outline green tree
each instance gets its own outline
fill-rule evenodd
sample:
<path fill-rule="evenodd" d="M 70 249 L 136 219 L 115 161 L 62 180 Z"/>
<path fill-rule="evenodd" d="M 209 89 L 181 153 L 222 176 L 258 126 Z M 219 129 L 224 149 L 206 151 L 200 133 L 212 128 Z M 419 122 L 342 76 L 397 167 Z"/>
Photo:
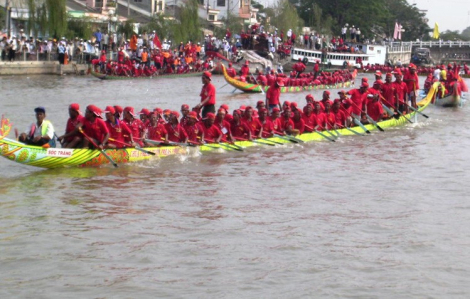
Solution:
<path fill-rule="evenodd" d="M 67 39 L 72 39 L 75 37 L 81 37 L 87 39 L 91 37 L 93 33 L 93 29 L 92 24 L 90 18 L 86 17 L 80 18 L 69 17 L 68 24 L 68 30 L 66 34 Z"/>
<path fill-rule="evenodd" d="M 300 33 L 303 26 L 304 22 L 298 15 L 296 7 L 287 0 L 280 0 L 277 4 L 272 11 L 265 11 L 273 15 L 269 15 L 271 25 L 285 32 L 291 29 L 298 35 Z"/>
<path fill-rule="evenodd" d="M 462 40 L 466 40 L 469 41 L 470 39 L 470 27 L 467 27 L 467 28 L 463 30 L 461 34 Z"/>
<path fill-rule="evenodd" d="M 175 44 L 179 44 L 181 42 L 185 43 L 188 41 L 192 41 L 194 42 L 200 40 L 202 37 L 202 33 L 201 26 L 198 15 L 198 4 L 197 0 L 189 0 L 186 4 L 180 11 L 177 17 L 178 23 L 175 24 L 174 29 L 174 35 L 173 37 Z"/>
<path fill-rule="evenodd" d="M 48 30 L 51 35 L 57 38 L 59 38 L 64 35 L 67 31 L 67 20 L 66 5 L 66 1 L 62 0 L 46 0 L 46 3 L 48 15 Z"/>
<path fill-rule="evenodd" d="M 163 43 L 163 39 L 168 38 L 168 39 L 172 38 L 173 34 L 173 29 L 175 22 L 174 20 L 167 19 L 164 15 L 160 14 L 153 17 L 150 22 L 149 22 L 142 27 L 143 32 L 144 31 L 151 32 L 155 30 L 157 34 Z"/>

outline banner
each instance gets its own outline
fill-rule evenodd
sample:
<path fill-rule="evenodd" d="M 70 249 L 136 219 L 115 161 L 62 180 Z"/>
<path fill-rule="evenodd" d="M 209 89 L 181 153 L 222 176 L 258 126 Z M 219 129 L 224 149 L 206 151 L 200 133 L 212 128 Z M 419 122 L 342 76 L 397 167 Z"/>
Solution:
<path fill-rule="evenodd" d="M 160 40 L 156 32 L 155 35 L 155 36 L 153 40 L 154 45 L 158 48 L 161 49 L 162 47 Z"/>
<path fill-rule="evenodd" d="M 438 39 L 439 38 L 439 34 L 438 23 L 436 22 L 434 27 L 433 36 L 432 36 L 434 39 Z"/>

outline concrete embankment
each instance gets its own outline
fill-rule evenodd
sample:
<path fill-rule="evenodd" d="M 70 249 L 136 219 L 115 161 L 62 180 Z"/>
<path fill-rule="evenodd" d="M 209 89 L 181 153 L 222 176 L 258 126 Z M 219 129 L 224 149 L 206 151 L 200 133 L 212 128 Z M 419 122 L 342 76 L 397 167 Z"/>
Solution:
<path fill-rule="evenodd" d="M 85 75 L 87 70 L 88 66 L 83 64 L 77 64 L 73 63 L 65 65 L 61 65 L 56 61 L 52 62 L 48 61 L 15 61 L 13 62 L 0 62 L 0 76 L 11 75 L 27 75 L 44 74 L 61 75 L 66 74 Z"/>

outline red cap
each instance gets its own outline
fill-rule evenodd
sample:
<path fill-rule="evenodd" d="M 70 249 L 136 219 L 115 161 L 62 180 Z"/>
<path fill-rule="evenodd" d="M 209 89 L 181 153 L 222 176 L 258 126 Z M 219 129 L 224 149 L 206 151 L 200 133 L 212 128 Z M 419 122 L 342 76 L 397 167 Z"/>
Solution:
<path fill-rule="evenodd" d="M 114 107 L 116 112 L 120 114 L 124 113 L 123 112 L 123 108 L 121 106 L 115 105 Z"/>
<path fill-rule="evenodd" d="M 194 111 L 192 111 L 188 113 L 188 117 L 191 118 L 195 119 L 196 121 L 198 118 L 198 114 Z"/>
<path fill-rule="evenodd" d="M 416 69 L 416 65 L 415 65 L 412 63 L 410 63 L 408 67 L 411 68 Z"/>
<path fill-rule="evenodd" d="M 106 113 L 110 113 L 114 115 L 116 113 L 115 108 L 114 108 L 111 106 L 106 106 L 105 110 L 102 112 Z"/>
<path fill-rule="evenodd" d="M 203 77 L 205 77 L 210 80 L 211 80 L 212 74 L 210 72 L 206 71 L 203 73 Z"/>
<path fill-rule="evenodd" d="M 162 109 L 157 107 L 157 108 L 154 109 L 154 112 L 158 114 L 162 114 L 163 112 L 163 110 Z"/>
<path fill-rule="evenodd" d="M 363 82 L 368 82 L 368 78 L 366 77 L 364 77 L 360 80 Z"/>
<path fill-rule="evenodd" d="M 291 103 L 289 101 L 285 101 L 283 104 L 283 106 L 290 106 Z"/>
<path fill-rule="evenodd" d="M 370 85 L 366 82 L 363 82 L 360 87 L 362 88 L 363 87 L 368 88 L 369 86 Z"/>
<path fill-rule="evenodd" d="M 215 119 L 215 114 L 210 112 L 208 113 L 207 113 L 205 118 L 203 119 Z"/>
<path fill-rule="evenodd" d="M 324 102 L 326 104 L 324 105 L 329 104 L 331 106 L 333 103 L 331 100 L 328 100 Z"/>
<path fill-rule="evenodd" d="M 325 89 L 324 94 L 330 95 L 330 91 L 326 90 Z"/>
<path fill-rule="evenodd" d="M 382 74 L 380 70 L 377 70 L 375 73 L 376 76 L 382 76 Z"/>
<path fill-rule="evenodd" d="M 227 104 L 223 104 L 219 107 L 223 109 L 224 109 L 227 114 L 229 110 L 229 106 Z"/>
<path fill-rule="evenodd" d="M 78 103 L 72 103 L 71 105 L 70 103 L 69 109 L 73 110 L 79 113 L 80 114 L 81 114 L 80 107 Z"/>
<path fill-rule="evenodd" d="M 245 65 L 248 65 L 249 63 L 249 61 L 247 59 L 245 62 Z"/>
<path fill-rule="evenodd" d="M 256 106 L 258 107 L 259 105 L 263 105 L 265 102 L 262 100 L 260 100 L 258 101 Z"/>
<path fill-rule="evenodd" d="M 341 90 L 337 93 L 340 94 L 346 94 L 346 91 L 345 90 Z"/>
<path fill-rule="evenodd" d="M 245 111 L 246 107 L 245 105 L 241 105 L 239 109 L 239 110 L 244 111 Z"/>
<path fill-rule="evenodd" d="M 276 84 L 279 86 L 283 87 L 284 86 L 284 82 L 282 78 L 277 78 Z"/>
<path fill-rule="evenodd" d="M 245 111 L 249 110 L 253 110 L 253 107 L 251 106 L 247 106 L 245 109 Z"/>
<path fill-rule="evenodd" d="M 272 110 L 272 112 L 280 112 L 280 109 L 278 107 L 274 107 Z"/>
<path fill-rule="evenodd" d="M 314 98 L 312 94 L 308 94 L 306 97 L 306 99 L 310 99 L 314 100 Z"/>
<path fill-rule="evenodd" d="M 226 110 L 222 108 L 219 108 L 217 112 L 217 113 L 221 113 L 226 114 Z"/>
<path fill-rule="evenodd" d="M 102 113 L 101 109 L 94 105 L 88 105 L 86 109 L 88 110 L 96 116 L 100 118 L 102 118 L 101 113 Z"/>
<path fill-rule="evenodd" d="M 136 114 L 134 112 L 134 108 L 129 106 L 127 107 L 125 107 L 124 110 L 125 111 L 129 112 L 133 117 L 136 117 Z"/>
<path fill-rule="evenodd" d="M 337 103 L 341 103 L 342 102 L 341 99 L 335 99 L 334 101 L 335 105 Z"/>
<path fill-rule="evenodd" d="M 185 104 L 184 103 L 181 107 L 181 110 L 190 110 L 190 109 L 189 105 Z"/>
<path fill-rule="evenodd" d="M 171 112 L 171 110 L 169 109 L 164 109 L 163 112 L 164 115 L 169 115 Z"/>
<path fill-rule="evenodd" d="M 386 73 L 386 77 L 392 77 L 392 73 Z"/>
<path fill-rule="evenodd" d="M 137 114 L 140 114 L 138 115 L 143 114 L 148 116 L 150 113 L 150 111 L 148 109 L 144 108 Z"/>
<path fill-rule="evenodd" d="M 353 103 L 351 99 L 347 98 L 348 99 L 344 99 L 343 102 L 344 103 L 351 105 L 353 104 L 351 103 Z"/>
<path fill-rule="evenodd" d="M 174 115 L 177 119 L 181 116 L 180 115 L 179 112 L 175 111 L 171 111 L 170 114 Z"/>
<path fill-rule="evenodd" d="M 297 108 L 297 106 L 298 106 L 296 102 L 291 102 L 290 106 L 293 110 L 293 108 Z"/>
<path fill-rule="evenodd" d="M 396 75 L 394 76 L 402 76 L 402 72 L 398 69 L 399 70 L 395 70 L 393 73 Z"/>
<path fill-rule="evenodd" d="M 232 65 L 232 63 L 230 61 L 228 65 L 230 68 Z"/>
<path fill-rule="evenodd" d="M 265 108 L 260 108 L 258 111 L 258 113 L 262 113 L 267 112 L 267 109 Z"/>

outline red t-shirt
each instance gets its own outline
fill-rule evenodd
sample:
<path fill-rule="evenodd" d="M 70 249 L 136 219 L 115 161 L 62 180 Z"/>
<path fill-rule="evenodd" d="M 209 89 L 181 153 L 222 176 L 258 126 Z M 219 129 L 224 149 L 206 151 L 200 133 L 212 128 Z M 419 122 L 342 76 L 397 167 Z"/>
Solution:
<path fill-rule="evenodd" d="M 361 93 L 359 89 L 353 89 L 347 92 L 349 93 L 347 94 L 351 95 L 350 99 L 351 99 L 353 103 L 352 108 L 352 113 L 354 113 L 356 115 L 360 116 L 362 111 L 363 107 L 364 100 L 367 94 L 367 91 L 363 93 Z"/>
<path fill-rule="evenodd" d="M 274 133 L 274 125 L 272 121 L 268 118 L 266 118 L 264 122 L 259 121 L 261 123 L 263 130 L 262 136 L 263 138 L 270 137 L 272 136 L 270 135 Z"/>
<path fill-rule="evenodd" d="M 82 115 L 78 115 L 74 120 L 70 118 L 68 119 L 65 132 L 66 134 L 74 131 L 79 123 L 83 123 L 83 121 L 84 117 Z M 80 135 L 76 133 L 71 136 L 66 138 L 66 142 L 71 142 L 75 136 L 76 136 Z"/>
<path fill-rule="evenodd" d="M 123 122 L 117 119 L 115 124 L 113 124 L 109 121 L 105 122 L 110 134 L 110 138 L 114 139 L 119 142 L 109 141 L 110 144 L 114 144 L 117 148 L 122 148 L 123 146 L 122 142 L 124 142 L 124 133 L 127 135 L 133 134 L 132 133 L 128 126 Z"/>
<path fill-rule="evenodd" d="M 302 116 L 303 121 L 304 119 L 305 130 L 306 132 L 310 132 L 314 131 L 315 126 L 317 125 L 316 123 L 316 119 L 313 114 L 308 115 L 304 113 Z"/>
<path fill-rule="evenodd" d="M 299 133 L 302 134 L 304 132 L 305 128 L 305 121 L 301 118 L 300 117 L 298 121 L 292 120 L 294 125 L 294 127 L 292 128 L 299 130 Z"/>
<path fill-rule="evenodd" d="M 403 81 L 410 80 L 415 80 L 414 82 L 408 81 L 406 83 L 408 91 L 409 92 L 413 91 L 414 90 L 419 90 L 419 80 L 418 75 L 416 72 L 413 74 L 412 75 L 409 71 L 407 72 L 406 72 L 403 78 Z"/>
<path fill-rule="evenodd" d="M 249 132 L 251 132 L 250 128 L 249 128 L 245 122 L 241 121 L 237 124 L 234 120 L 230 123 L 231 127 L 231 131 L 232 135 L 234 138 L 238 138 L 247 139 L 249 136 Z"/>
<path fill-rule="evenodd" d="M 100 118 L 96 118 L 94 122 L 93 123 L 88 120 L 89 119 L 83 118 L 82 125 L 83 123 L 83 129 L 86 135 L 91 138 L 95 139 L 98 143 L 102 143 L 104 138 L 106 134 L 110 134 L 106 124 L 104 120 Z"/>
<path fill-rule="evenodd" d="M 220 129 L 214 124 L 213 124 L 209 127 L 205 126 L 207 125 L 202 124 L 201 128 L 202 127 L 204 131 L 204 137 L 208 142 L 215 141 L 222 135 L 223 135 Z"/>
<path fill-rule="evenodd" d="M 251 130 L 252 137 L 257 136 L 258 136 L 259 133 L 261 128 L 262 128 L 262 124 L 260 122 L 257 118 L 252 118 L 251 121 L 246 119 L 243 119 L 243 120 Z"/>
<path fill-rule="evenodd" d="M 202 141 L 200 138 L 202 138 L 202 137 L 204 130 L 202 127 L 202 124 L 198 123 L 193 124 L 195 125 L 189 125 L 187 124 L 183 126 L 184 129 L 187 134 L 188 138 L 188 140 L 194 142 L 198 143 Z"/>
<path fill-rule="evenodd" d="M 222 139 L 220 140 L 225 141 L 228 139 L 228 136 L 231 131 L 231 126 L 230 122 L 224 120 L 221 122 L 216 121 L 214 124 L 220 129 L 223 135 Z"/>
<path fill-rule="evenodd" d="M 134 119 L 131 121 L 123 120 L 123 124 L 124 122 L 128 127 L 131 130 L 134 141 L 142 146 L 142 140 L 141 142 L 142 133 L 144 132 L 145 126 L 143 122 L 139 119 Z M 130 141 L 130 137 L 125 137 L 125 141 L 128 142 Z"/>
<path fill-rule="evenodd" d="M 266 94 L 266 98 L 268 99 L 268 104 L 271 105 L 278 105 L 280 102 L 280 98 L 281 88 L 275 85 L 277 84 L 273 83 L 269 88 Z"/>
<path fill-rule="evenodd" d="M 382 85 L 382 91 L 381 89 L 382 95 L 385 99 L 384 104 L 389 107 L 395 106 L 393 107 L 396 108 L 395 92 L 395 88 L 393 84 L 394 83 L 386 83 Z"/>
<path fill-rule="evenodd" d="M 156 126 L 151 126 L 153 125 L 149 124 L 146 126 L 147 136 L 148 139 L 157 141 L 161 141 L 166 137 L 167 131 L 164 125 L 158 122 Z"/>
<path fill-rule="evenodd" d="M 380 116 L 383 114 L 383 108 L 381 102 L 373 99 L 369 99 L 366 106 L 367 110 L 367 113 L 374 121 L 378 121 Z"/>
<path fill-rule="evenodd" d="M 294 124 L 291 118 L 287 119 L 285 117 L 281 117 L 280 119 L 279 117 L 280 127 L 280 131 L 283 132 L 287 130 L 293 129 L 294 128 Z"/>
<path fill-rule="evenodd" d="M 333 110 L 331 110 L 331 113 L 333 113 L 335 117 L 335 123 L 341 127 L 345 126 L 346 116 L 344 112 L 342 110 L 338 109 L 337 111 Z"/>
<path fill-rule="evenodd" d="M 187 137 L 187 134 L 183 128 L 180 124 L 178 124 L 175 126 L 174 126 L 169 123 L 165 124 L 165 129 L 167 130 L 168 136 L 169 141 L 176 142 L 184 142 Z"/>
<path fill-rule="evenodd" d="M 335 114 L 330 111 L 329 113 L 324 113 L 325 120 L 326 126 L 327 124 L 327 129 L 329 129 L 333 128 L 333 127 L 336 122 Z"/>
<path fill-rule="evenodd" d="M 403 82 L 398 83 L 399 82 L 395 82 L 397 81 L 393 82 L 393 85 L 396 91 L 398 98 L 398 100 L 402 102 L 405 100 L 405 96 L 408 92 L 407 84 Z"/>
<path fill-rule="evenodd" d="M 201 98 L 201 102 L 205 100 L 208 96 L 210 98 L 209 101 L 204 104 L 204 106 L 213 105 L 215 105 L 216 101 L 215 94 L 216 96 L 215 88 L 213 84 L 209 83 L 203 86 L 200 94 Z"/>
<path fill-rule="evenodd" d="M 325 114 L 322 112 L 318 113 L 318 114 L 314 112 L 313 114 L 312 114 L 315 119 L 316 125 L 317 126 L 318 126 L 317 130 L 323 130 L 326 120 Z"/>

